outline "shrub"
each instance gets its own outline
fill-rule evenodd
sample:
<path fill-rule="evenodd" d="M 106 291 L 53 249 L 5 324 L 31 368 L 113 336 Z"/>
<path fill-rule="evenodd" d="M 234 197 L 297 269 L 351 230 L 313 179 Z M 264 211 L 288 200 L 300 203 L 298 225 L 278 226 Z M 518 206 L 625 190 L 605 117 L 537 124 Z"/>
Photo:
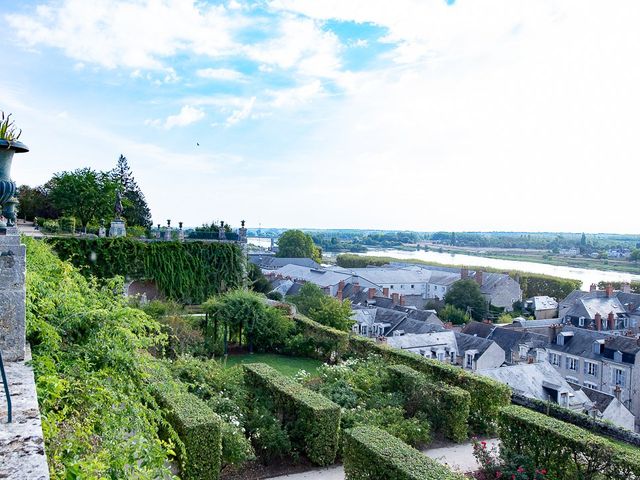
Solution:
<path fill-rule="evenodd" d="M 456 474 L 388 433 L 375 427 L 358 427 L 345 431 L 344 466 L 347 480 L 463 480 L 464 476 Z"/>
<path fill-rule="evenodd" d="M 271 291 L 266 294 L 266 297 L 269 299 L 277 301 L 282 301 L 283 299 L 283 294 L 278 291 Z"/>
<path fill-rule="evenodd" d="M 426 376 L 404 365 L 393 365 L 388 368 L 390 375 L 390 386 L 393 391 L 400 391 L 405 395 L 406 401 L 405 407 L 409 416 L 413 416 L 418 412 L 425 414 L 435 429 L 443 432 L 446 437 L 457 442 L 462 442 L 468 438 L 468 424 L 470 397 L 468 392 L 458 387 L 452 386 L 439 382 L 429 381 Z"/>
<path fill-rule="evenodd" d="M 323 325 L 344 331 L 349 331 L 353 323 L 351 307 L 350 301 L 341 301 L 333 297 L 325 295 L 321 288 L 312 283 L 308 282 L 303 285 L 298 294 L 289 298 L 289 299 L 298 309 L 303 314 L 308 316 L 315 321 Z"/>
<path fill-rule="evenodd" d="M 491 433 L 495 430 L 499 409 L 510 404 L 511 393 L 509 387 L 493 380 L 466 371 L 460 368 L 432 359 L 428 359 L 412 352 L 392 348 L 367 338 L 356 336 L 350 336 L 349 341 L 351 353 L 361 357 L 365 357 L 373 353 L 379 354 L 389 363 L 406 365 L 426 375 L 431 380 L 438 381 L 465 389 L 470 395 L 470 406 L 469 425 L 474 433 Z"/>
<path fill-rule="evenodd" d="M 615 442 L 593 434 L 581 428 L 526 409 L 513 405 L 501 409 L 499 419 L 499 435 L 503 446 L 502 451 L 509 455 L 520 455 L 528 459 L 532 465 L 545 467 L 550 479 L 585 480 L 600 478 L 630 479 L 640 477 L 640 452 L 637 448 Z"/>
<path fill-rule="evenodd" d="M 59 225 L 57 220 L 45 219 L 46 220 L 41 220 L 39 225 L 41 230 L 46 233 L 58 233 L 60 229 Z"/>
<path fill-rule="evenodd" d="M 314 463 L 321 465 L 329 465 L 335 460 L 338 444 L 338 436 L 340 421 L 340 407 L 321 395 L 309 390 L 292 380 L 280 374 L 267 364 L 244 364 L 245 380 L 248 386 L 252 391 L 269 396 L 273 399 L 274 407 L 278 412 L 283 414 L 292 443 L 302 446 L 309 459 Z"/>
<path fill-rule="evenodd" d="M 218 479 L 220 475 L 222 446 L 222 424 L 220 418 L 203 402 L 194 395 L 176 388 L 170 382 L 154 383 L 154 395 L 158 403 L 163 409 L 168 422 L 174 429 L 184 446 L 184 450 L 178 454 L 182 465 L 182 478 L 187 479 L 199 480 Z"/>
<path fill-rule="evenodd" d="M 75 218 L 71 217 L 63 217 L 58 220 L 59 231 L 63 233 L 75 233 L 76 226 L 76 222 Z"/>

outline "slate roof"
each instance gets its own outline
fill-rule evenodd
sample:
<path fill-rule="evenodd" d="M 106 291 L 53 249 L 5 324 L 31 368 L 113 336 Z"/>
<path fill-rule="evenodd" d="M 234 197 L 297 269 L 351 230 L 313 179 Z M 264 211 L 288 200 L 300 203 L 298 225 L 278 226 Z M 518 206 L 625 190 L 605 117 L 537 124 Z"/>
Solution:
<path fill-rule="evenodd" d="M 311 282 L 321 287 L 326 287 L 336 285 L 342 280 L 345 282 L 350 279 L 350 275 L 332 270 L 311 268 L 307 267 L 289 264 L 273 271 L 273 273 L 281 275 L 284 277 L 290 277 L 293 279 Z"/>
<path fill-rule="evenodd" d="M 552 325 L 561 324 L 563 319 L 557 318 L 551 319 L 529 320 L 520 317 L 513 319 L 512 324 L 505 325 L 503 328 L 515 328 L 536 329 L 540 329 L 545 328 Z"/>
<path fill-rule="evenodd" d="M 337 267 L 332 270 L 363 278 L 376 285 L 399 284 L 423 284 L 428 282 L 430 277 L 430 272 L 420 269 L 384 267 L 356 268 L 349 268 Z"/>
<path fill-rule="evenodd" d="M 524 344 L 528 345 L 532 348 L 541 347 L 545 347 L 548 342 L 547 336 L 543 335 L 515 329 L 503 327 L 473 321 L 464 326 L 461 332 L 467 334 L 488 339 L 493 341 L 504 350 L 508 359 L 510 352 L 518 350 L 519 345 Z"/>
<path fill-rule="evenodd" d="M 613 359 L 613 352 L 619 351 L 626 355 L 623 356 L 623 361 L 632 362 L 631 358 L 640 351 L 640 346 L 637 340 L 634 338 L 615 335 L 608 335 L 600 332 L 568 326 L 566 326 L 562 329 L 562 333 L 573 332 L 573 337 L 565 337 L 565 345 L 552 344 L 548 344 L 547 348 L 553 350 L 577 356 L 601 361 L 602 357 Z M 596 340 L 604 340 L 604 354 L 599 354 L 594 352 L 593 345 Z"/>
<path fill-rule="evenodd" d="M 570 316 L 583 317 L 593 319 L 596 313 L 600 313 L 604 318 L 611 312 L 618 314 L 636 312 L 640 306 L 640 294 L 630 293 L 626 293 L 619 291 L 615 291 L 612 297 L 607 297 L 606 291 L 600 290 L 592 292 L 588 292 L 575 290 L 560 302 L 559 313 L 559 317 Z"/>
<path fill-rule="evenodd" d="M 556 309 L 558 308 L 558 302 L 554 299 L 550 297 L 546 296 L 535 296 L 530 299 L 526 300 L 533 302 L 533 307 L 535 311 L 547 310 Z"/>
<path fill-rule="evenodd" d="M 397 306 L 397 309 L 384 308 L 376 306 L 371 308 L 361 307 L 354 308 L 355 314 L 355 319 L 362 319 L 373 318 L 376 323 L 384 323 L 390 326 L 385 334 L 388 336 L 393 335 L 393 331 L 401 331 L 405 334 L 418 334 L 435 332 L 444 330 L 442 321 L 433 312 L 419 311 L 414 309 Z M 368 313 L 363 315 L 362 310 L 375 311 L 375 314 Z"/>
<path fill-rule="evenodd" d="M 270 255 L 253 255 L 249 254 L 249 260 L 250 262 L 257 265 L 261 268 L 270 270 L 274 270 L 290 264 L 312 268 L 319 268 L 322 266 L 310 258 L 281 258 Z"/>
<path fill-rule="evenodd" d="M 467 334 L 480 337 L 487 338 L 496 326 L 494 325 L 475 321 L 471 321 L 462 328 L 461 332 Z"/>
<path fill-rule="evenodd" d="M 490 340 L 480 337 L 470 335 L 463 333 L 456 332 L 455 336 L 458 348 L 458 352 L 461 354 L 466 351 L 471 350 L 476 350 L 478 351 L 475 356 L 475 359 L 479 358 L 494 342 Z"/>
<path fill-rule="evenodd" d="M 457 350 L 457 345 L 454 333 L 453 331 L 440 331 L 440 332 L 417 334 L 409 334 L 401 336 L 392 336 L 387 338 L 387 344 L 393 347 L 402 349 L 417 348 L 423 347 L 427 349 L 429 348 L 440 347 L 447 348 L 450 350 Z"/>
<path fill-rule="evenodd" d="M 589 399 L 600 412 L 600 413 L 604 413 L 604 412 L 615 398 L 613 395 L 610 395 L 603 392 L 588 388 L 585 388 L 578 384 L 572 382 L 568 382 L 571 387 L 576 391 L 581 390 Z"/>

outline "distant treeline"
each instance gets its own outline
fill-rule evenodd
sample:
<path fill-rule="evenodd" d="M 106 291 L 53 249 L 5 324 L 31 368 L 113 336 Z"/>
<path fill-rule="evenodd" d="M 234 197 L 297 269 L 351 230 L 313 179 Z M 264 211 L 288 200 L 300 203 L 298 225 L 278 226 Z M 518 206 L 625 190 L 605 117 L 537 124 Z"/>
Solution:
<path fill-rule="evenodd" d="M 514 271 L 509 271 L 508 274 L 519 281 L 521 287 L 525 298 L 540 295 L 546 295 L 561 300 L 574 290 L 579 289 L 582 283 L 578 280 L 568 279 L 546 275 L 526 272 Z M 427 265 L 456 268 L 461 268 L 460 266 L 443 264 L 439 263 L 420 260 L 412 260 L 409 262 L 405 260 L 390 257 L 370 256 L 365 256 L 349 254 L 341 254 L 337 256 L 336 262 L 340 266 L 346 268 L 364 268 L 368 266 L 381 266 L 393 262 L 419 263 Z M 485 267 L 469 266 L 469 270 L 480 270 L 490 272 L 498 272 L 502 274 L 503 270 L 489 268 Z"/>

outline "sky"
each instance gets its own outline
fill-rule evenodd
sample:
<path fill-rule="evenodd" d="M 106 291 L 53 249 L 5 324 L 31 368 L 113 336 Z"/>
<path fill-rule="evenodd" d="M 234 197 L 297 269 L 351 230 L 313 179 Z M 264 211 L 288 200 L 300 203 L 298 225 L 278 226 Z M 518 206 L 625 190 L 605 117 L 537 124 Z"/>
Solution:
<path fill-rule="evenodd" d="M 0 109 L 12 113 L 31 152 L 15 157 L 12 175 L 18 184 L 41 185 L 56 172 L 85 167 L 108 171 L 124 153 L 151 207 L 155 223 L 182 221 L 190 227 L 221 218 L 236 227 L 243 218 L 249 227 L 282 227 L 481 231 L 556 231 L 638 233 L 636 184 L 640 167 L 640 2 L 587 0 L 265 0 L 261 1 L 125 0 L 0 0 L 4 44 L 0 80 Z"/>

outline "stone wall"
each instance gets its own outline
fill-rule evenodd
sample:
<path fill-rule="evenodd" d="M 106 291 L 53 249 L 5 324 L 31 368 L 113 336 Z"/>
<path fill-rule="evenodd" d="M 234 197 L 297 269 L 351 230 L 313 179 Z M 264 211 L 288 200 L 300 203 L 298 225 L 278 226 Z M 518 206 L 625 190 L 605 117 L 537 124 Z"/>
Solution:
<path fill-rule="evenodd" d="M 20 239 L 16 227 L 11 227 L 4 229 L 0 229 L 0 350 L 6 362 L 23 360 L 25 356 L 25 321 L 26 289 L 25 285 L 26 269 L 26 247 L 20 243 Z"/>

